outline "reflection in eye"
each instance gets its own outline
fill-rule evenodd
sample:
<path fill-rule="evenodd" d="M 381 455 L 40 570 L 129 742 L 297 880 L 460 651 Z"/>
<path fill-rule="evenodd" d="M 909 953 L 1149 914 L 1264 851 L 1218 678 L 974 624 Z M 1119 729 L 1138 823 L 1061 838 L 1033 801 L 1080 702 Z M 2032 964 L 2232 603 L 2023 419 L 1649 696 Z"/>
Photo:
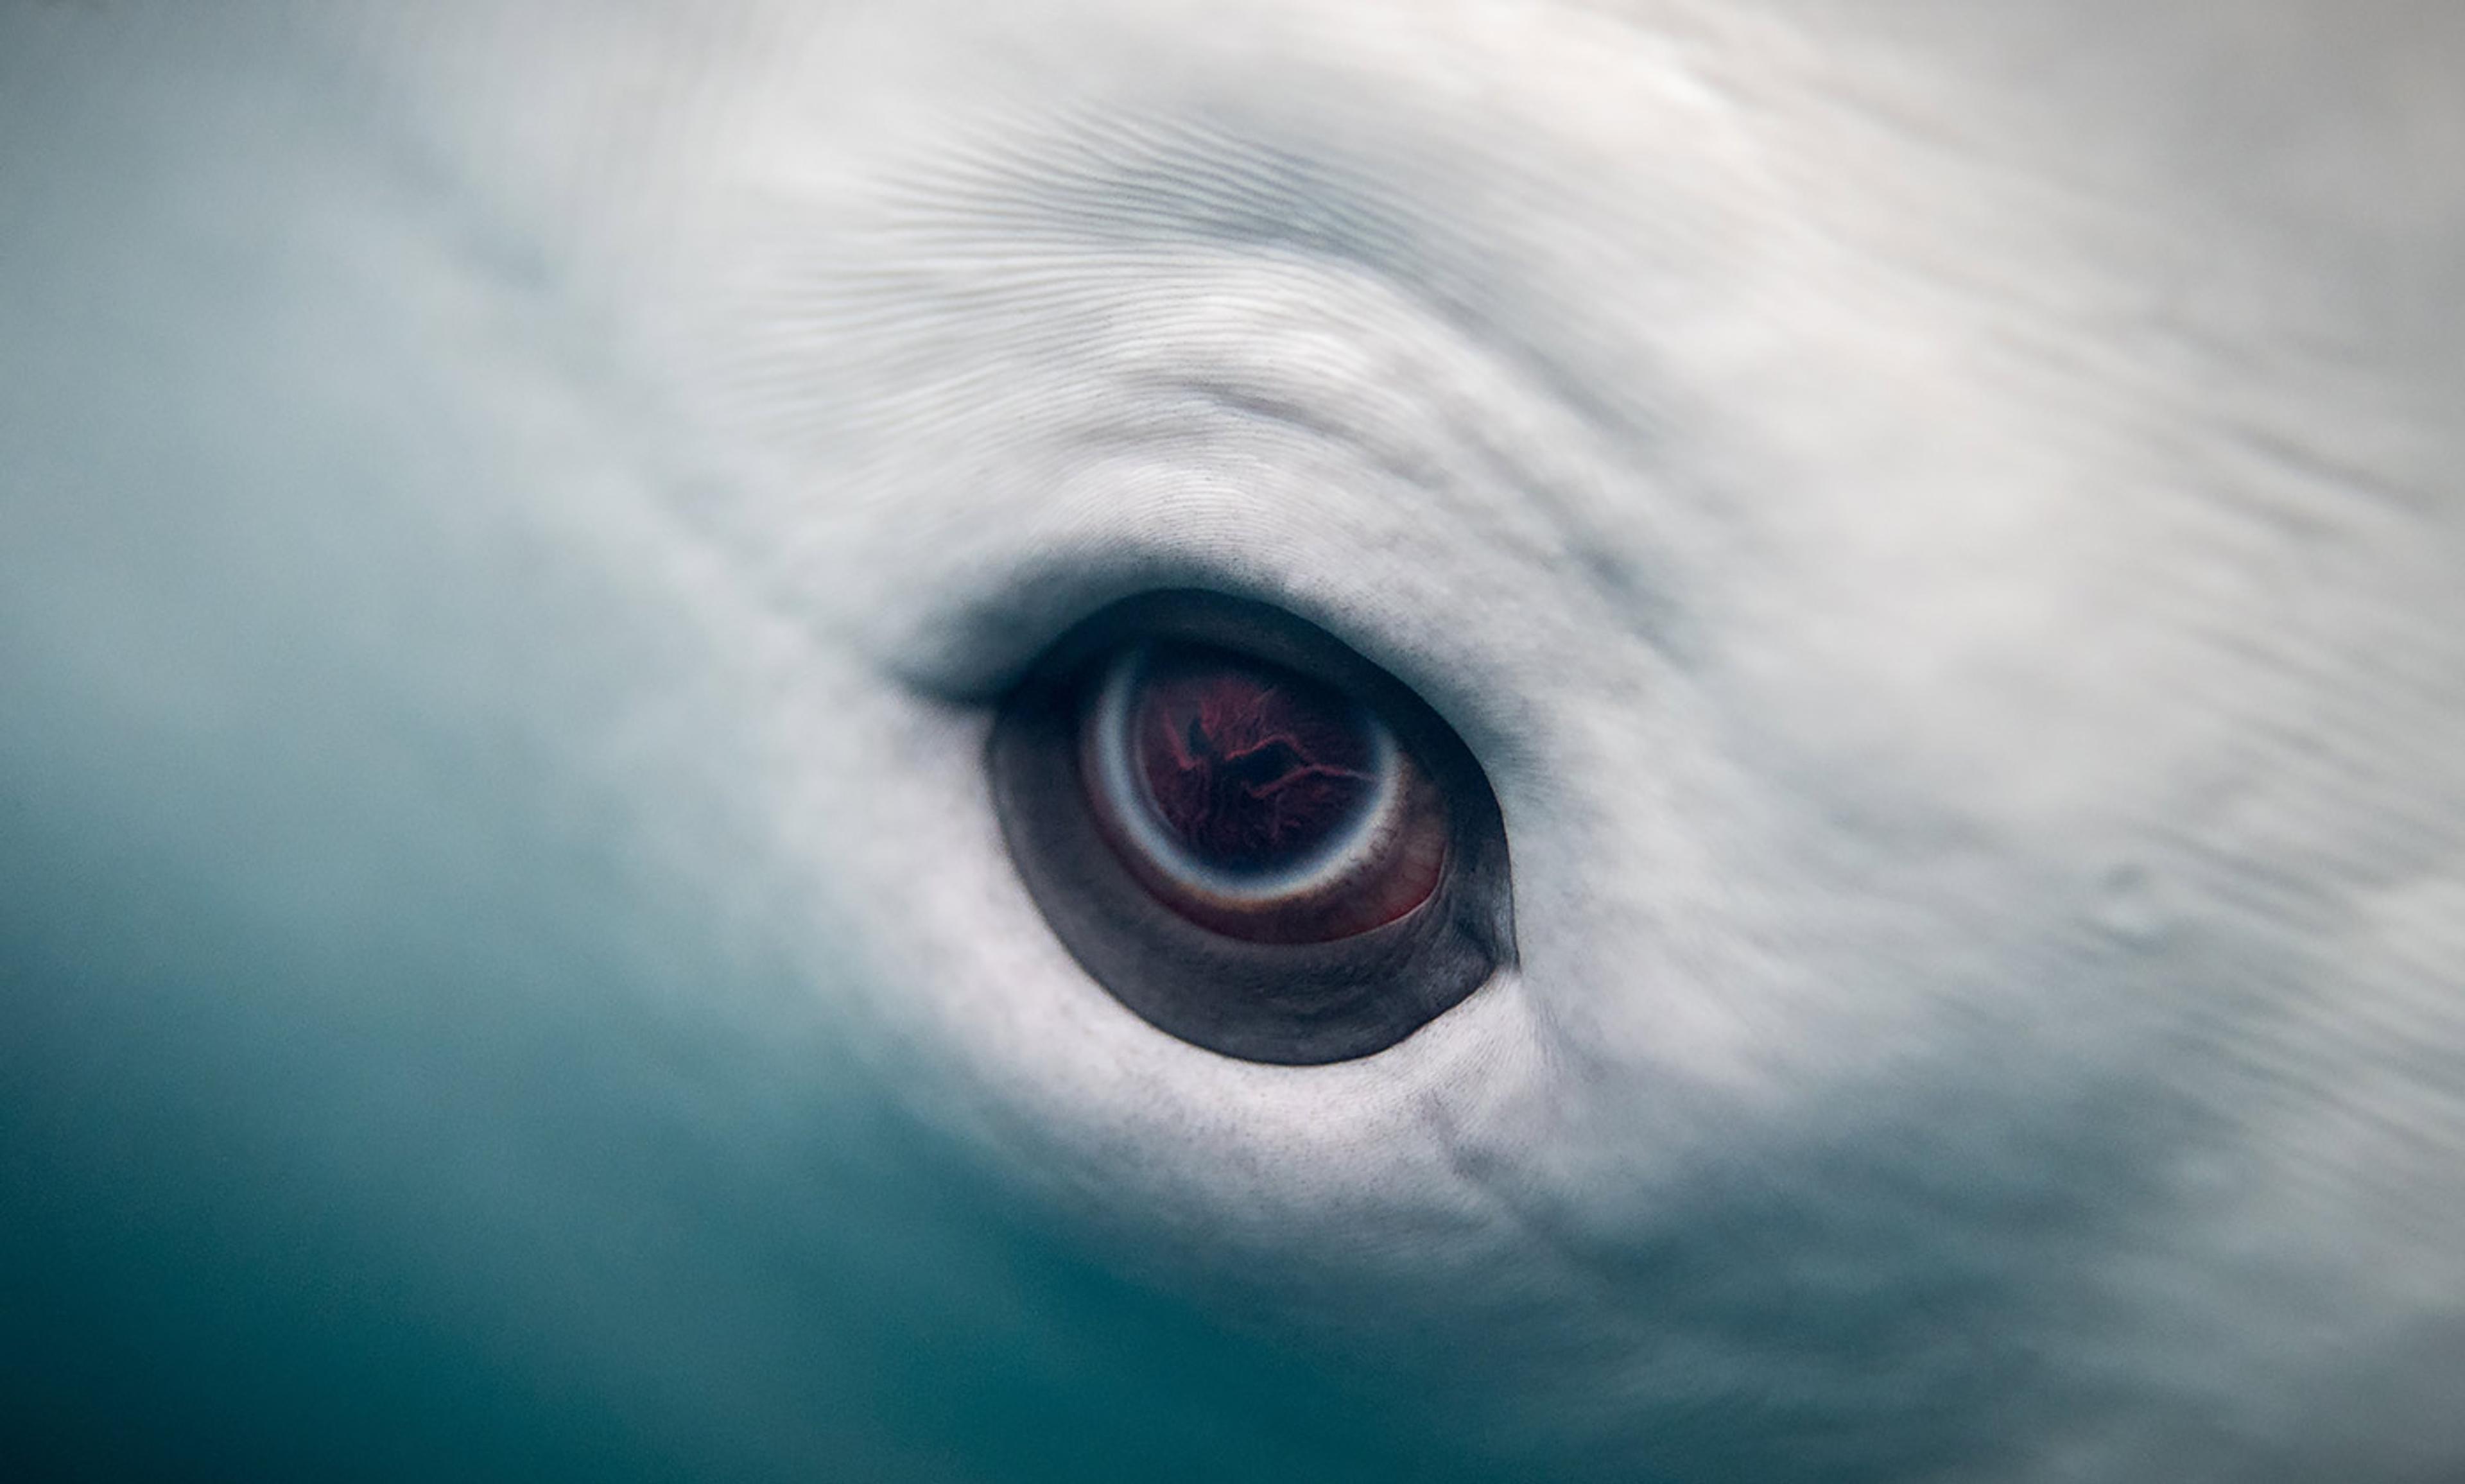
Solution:
<path fill-rule="evenodd" d="M 1098 823 L 1130 873 L 1175 912 L 1219 933 L 1263 942 L 1323 941 L 1375 929 L 1421 906 L 1437 887 L 1447 856 L 1445 813 L 1432 784 L 1377 716 L 1344 695 L 1293 673 L 1219 651 L 1138 645 L 1120 653 L 1082 714 L 1080 768 Z"/>
<path fill-rule="evenodd" d="M 1128 1008 L 1164 1030 L 1224 1054 L 1277 1063 L 1326 1063 L 1384 1051 L 1464 998 L 1512 956 L 1509 885 L 1502 825 L 1487 781 L 1458 738 L 1406 687 L 1317 628 L 1267 606 L 1198 592 L 1156 592 L 1118 604 L 1065 635 L 1002 705 L 988 758 L 1005 834 L 1023 879 L 1054 930 L 1085 969 Z"/>

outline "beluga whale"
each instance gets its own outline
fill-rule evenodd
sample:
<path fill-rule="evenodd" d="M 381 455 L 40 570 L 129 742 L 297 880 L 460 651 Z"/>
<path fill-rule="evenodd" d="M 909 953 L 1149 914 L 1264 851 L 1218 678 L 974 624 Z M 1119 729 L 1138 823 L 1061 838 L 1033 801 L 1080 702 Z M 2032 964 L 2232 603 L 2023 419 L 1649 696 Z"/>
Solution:
<path fill-rule="evenodd" d="M 2436 1484 L 2465 1475 L 2465 11 L 2404 0 L 1836 5 L 1821 0 L 11 0 L 0 5 L 0 1475 L 24 1480 L 1543 1481 L 1547 1484 Z"/>

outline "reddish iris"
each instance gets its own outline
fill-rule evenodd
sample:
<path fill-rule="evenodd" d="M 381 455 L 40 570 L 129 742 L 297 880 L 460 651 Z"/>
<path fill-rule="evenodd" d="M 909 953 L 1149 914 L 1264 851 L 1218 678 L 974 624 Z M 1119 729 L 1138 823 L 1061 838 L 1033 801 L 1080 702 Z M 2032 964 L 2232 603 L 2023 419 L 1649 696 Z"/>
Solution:
<path fill-rule="evenodd" d="M 1344 693 L 1295 673 L 1213 649 L 1157 647 L 1133 650 L 1117 657 L 1081 718 L 1081 768 L 1097 821 L 1124 866 L 1166 906 L 1210 930 L 1255 941 L 1322 942 L 1370 930 L 1409 914 L 1432 895 L 1444 875 L 1449 828 L 1442 799 L 1422 769 L 1382 722 Z"/>
<path fill-rule="evenodd" d="M 1150 671 L 1132 717 L 1133 758 L 1162 824 L 1200 861 L 1232 872 L 1270 872 L 1303 859 L 1350 822 L 1378 786 L 1372 737 L 1355 706 L 1338 693 L 1287 673 L 1265 670 L 1226 656 L 1186 659 Z"/>

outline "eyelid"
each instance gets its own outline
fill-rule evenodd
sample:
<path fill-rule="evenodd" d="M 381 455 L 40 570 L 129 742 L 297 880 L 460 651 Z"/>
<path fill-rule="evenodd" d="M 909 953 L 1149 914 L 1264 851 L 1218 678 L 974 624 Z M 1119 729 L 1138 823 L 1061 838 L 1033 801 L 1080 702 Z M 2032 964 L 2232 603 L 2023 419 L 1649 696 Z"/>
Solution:
<path fill-rule="evenodd" d="M 1055 646 L 1069 635 L 1072 656 L 1088 654 L 1143 623 L 1157 626 L 1137 631 L 1202 643 L 1257 640 L 1256 657 L 1315 674 L 1334 682 L 1385 677 L 1362 659 L 1382 660 L 1385 650 L 1351 612 L 1331 612 L 1185 550 L 1117 542 L 1098 550 L 1063 545 L 1042 553 L 1000 581 L 938 602 L 878 645 L 884 670 L 912 691 L 952 704 L 989 704 L 1055 656 Z M 1234 615 L 1253 608 L 1283 615 L 1338 641 L 1332 645 L 1294 640 L 1291 625 L 1261 628 Z"/>

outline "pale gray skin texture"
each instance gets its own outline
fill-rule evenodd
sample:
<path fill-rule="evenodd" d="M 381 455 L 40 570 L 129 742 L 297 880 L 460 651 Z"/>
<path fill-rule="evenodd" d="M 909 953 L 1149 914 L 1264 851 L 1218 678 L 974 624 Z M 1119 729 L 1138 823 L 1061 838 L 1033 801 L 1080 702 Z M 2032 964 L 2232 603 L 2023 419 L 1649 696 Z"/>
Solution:
<path fill-rule="evenodd" d="M 0 1402 L 11 1451 L 114 1477 L 2432 1481 L 2465 1475 L 2465 9 L 2408 4 L 7 4 L 0 24 Z M 1118 594 L 1196 585 L 1277 602 L 1388 666 L 1458 729 L 1494 784 L 1512 848 L 1520 963 L 1393 1051 L 1337 1067 L 1248 1066 L 1175 1042 L 1121 1009 L 1044 928 L 1005 854 L 981 765 L 992 700 L 1064 627 Z"/>

